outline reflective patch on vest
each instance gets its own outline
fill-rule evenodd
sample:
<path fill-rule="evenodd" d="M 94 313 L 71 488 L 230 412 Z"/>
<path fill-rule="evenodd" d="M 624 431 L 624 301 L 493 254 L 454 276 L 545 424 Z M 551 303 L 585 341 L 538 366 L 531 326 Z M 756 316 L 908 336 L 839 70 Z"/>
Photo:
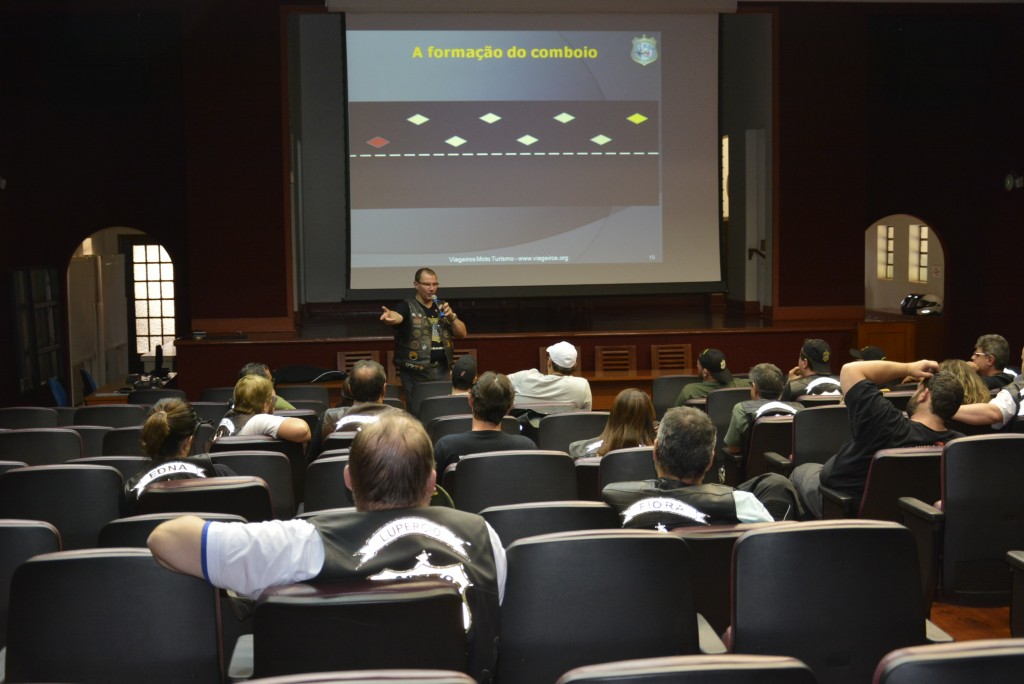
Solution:
<path fill-rule="evenodd" d="M 794 414 L 797 412 L 797 408 L 779 401 L 771 401 L 759 407 L 755 414 L 755 419 L 760 417 L 769 411 L 773 411 L 777 413 L 786 412 L 784 413 Z"/>
<path fill-rule="evenodd" d="M 587 447 L 584 453 L 589 454 L 595 453 L 603 444 L 603 440 L 599 440 L 592 444 Z"/>
<path fill-rule="evenodd" d="M 217 430 L 218 436 L 230 436 L 234 434 L 235 430 L 235 425 L 229 418 L 224 418 L 219 422 Z M 222 427 L 225 432 L 221 432 Z"/>
<path fill-rule="evenodd" d="M 446 566 L 433 566 L 429 564 L 429 554 L 425 549 L 417 557 L 417 564 L 409 570 L 395 570 L 387 568 L 375 575 L 369 576 L 370 580 L 385 580 L 430 577 L 436 577 L 454 584 L 458 589 L 461 596 L 464 622 L 464 628 L 468 632 L 472 625 L 472 618 L 466 595 L 466 590 L 473 585 L 462 563 L 458 563 Z"/>
<path fill-rule="evenodd" d="M 389 545 L 405 537 L 412 535 L 424 535 L 447 546 L 460 556 L 468 560 L 469 556 L 465 547 L 469 544 L 443 525 L 420 517 L 411 516 L 397 519 L 390 522 L 373 533 L 371 537 L 367 539 L 363 546 L 355 555 L 360 561 L 360 566 L 375 557 Z"/>
<path fill-rule="evenodd" d="M 343 429 L 343 426 L 354 424 L 361 425 L 377 422 L 380 416 L 376 415 L 357 415 L 348 415 L 342 418 L 335 429 L 335 431 L 348 431 Z"/>
<path fill-rule="evenodd" d="M 837 395 L 841 394 L 841 390 L 839 382 L 833 378 L 829 377 L 819 377 L 807 384 L 803 394 L 832 395 Z M 835 389 L 828 389 L 829 384 Z M 820 387 L 822 389 L 815 389 Z"/>
<path fill-rule="evenodd" d="M 206 474 L 201 467 L 191 463 L 181 461 L 177 462 L 168 462 L 146 473 L 132 490 L 135 491 L 138 497 L 146 487 L 157 479 L 170 475 L 177 475 L 186 474 L 201 478 L 207 478 Z"/>
<path fill-rule="evenodd" d="M 651 513 L 668 514 L 684 518 L 702 524 L 708 524 L 709 516 L 691 505 L 673 498 L 663 497 L 652 497 L 643 499 L 631 505 L 622 512 L 624 525 L 638 516 Z"/>

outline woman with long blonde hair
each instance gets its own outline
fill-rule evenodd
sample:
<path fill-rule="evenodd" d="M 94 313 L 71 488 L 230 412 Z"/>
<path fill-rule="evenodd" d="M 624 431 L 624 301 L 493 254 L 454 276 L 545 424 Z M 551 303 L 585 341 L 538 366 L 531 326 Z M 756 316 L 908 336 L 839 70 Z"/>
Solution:
<path fill-rule="evenodd" d="M 574 442 L 570 445 L 569 453 L 574 459 L 587 456 L 603 456 L 611 450 L 641 446 L 652 446 L 654 442 L 656 413 L 650 396 L 637 388 L 629 388 L 621 391 L 615 398 L 605 429 L 598 437 Z"/>

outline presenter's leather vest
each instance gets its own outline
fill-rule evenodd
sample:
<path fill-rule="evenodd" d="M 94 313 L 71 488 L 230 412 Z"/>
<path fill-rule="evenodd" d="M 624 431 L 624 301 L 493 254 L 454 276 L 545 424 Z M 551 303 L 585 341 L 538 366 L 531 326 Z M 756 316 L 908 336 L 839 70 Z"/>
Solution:
<path fill-rule="evenodd" d="M 411 317 L 407 326 L 403 323 L 396 332 L 395 343 L 396 349 L 395 366 L 419 369 L 428 367 L 431 362 L 432 326 L 428 317 L 428 310 L 413 296 L 407 300 Z M 450 326 L 439 321 L 439 329 L 446 360 L 446 367 L 451 368 L 454 351 L 453 340 Z"/>

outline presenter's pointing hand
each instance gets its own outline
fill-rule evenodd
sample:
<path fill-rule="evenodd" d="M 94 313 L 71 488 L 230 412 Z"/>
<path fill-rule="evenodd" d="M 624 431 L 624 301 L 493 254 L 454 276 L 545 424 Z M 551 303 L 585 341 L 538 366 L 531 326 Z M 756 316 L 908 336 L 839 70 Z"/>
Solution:
<path fill-rule="evenodd" d="M 383 305 L 382 308 L 383 312 L 380 318 L 381 321 L 387 323 L 394 323 L 397 319 L 396 314 Z"/>

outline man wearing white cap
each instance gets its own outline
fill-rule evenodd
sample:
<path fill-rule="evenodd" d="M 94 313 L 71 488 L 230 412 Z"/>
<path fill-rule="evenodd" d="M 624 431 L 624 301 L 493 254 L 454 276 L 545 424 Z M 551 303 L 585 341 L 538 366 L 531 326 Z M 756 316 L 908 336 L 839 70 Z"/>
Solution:
<path fill-rule="evenodd" d="M 577 410 L 592 410 L 592 395 L 588 381 L 584 378 L 571 375 L 577 363 L 577 351 L 574 345 L 564 340 L 546 348 L 548 355 L 546 374 L 534 369 L 516 372 L 508 376 L 515 390 L 517 407 L 532 403 L 561 402 L 571 402 Z"/>

